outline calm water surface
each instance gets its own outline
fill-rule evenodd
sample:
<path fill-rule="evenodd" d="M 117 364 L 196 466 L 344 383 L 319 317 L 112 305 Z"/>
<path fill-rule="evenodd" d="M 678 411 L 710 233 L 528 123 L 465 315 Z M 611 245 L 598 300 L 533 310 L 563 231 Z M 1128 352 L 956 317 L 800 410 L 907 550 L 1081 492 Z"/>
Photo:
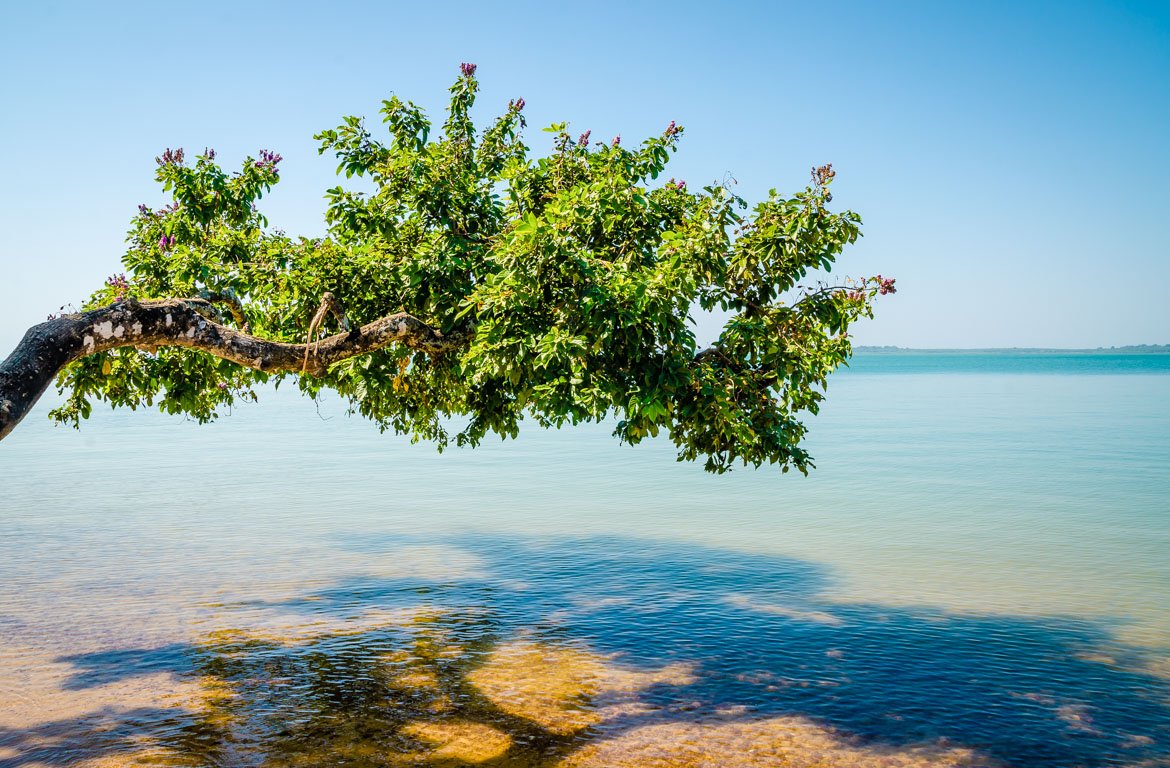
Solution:
<path fill-rule="evenodd" d="M 440 455 L 347 417 L 335 401 L 315 405 L 280 391 L 205 428 L 151 412 L 99 412 L 79 432 L 49 426 L 42 408 L 0 446 L 0 768 L 43 765 L 662 766 L 879 765 L 1168 766 L 1170 757 L 1170 355 L 941 354 L 864 354 L 834 379 L 809 443 L 820 467 L 808 478 L 763 471 L 707 476 L 698 465 L 675 464 L 670 445 L 619 446 L 604 426 L 522 434 L 520 440 Z"/>

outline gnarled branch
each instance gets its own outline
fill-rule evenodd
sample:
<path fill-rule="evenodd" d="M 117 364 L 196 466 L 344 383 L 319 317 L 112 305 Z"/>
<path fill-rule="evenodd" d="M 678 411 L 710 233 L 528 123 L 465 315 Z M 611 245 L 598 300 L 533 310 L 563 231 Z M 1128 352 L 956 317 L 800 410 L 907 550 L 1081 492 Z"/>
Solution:
<path fill-rule="evenodd" d="M 244 311 L 243 304 L 234 292 L 229 289 L 224 291 L 214 291 L 204 290 L 200 291 L 200 297 L 216 305 L 223 305 L 227 312 L 241 329 L 246 333 L 251 333 L 250 324 Z"/>
<path fill-rule="evenodd" d="M 345 333 L 337 334 L 316 342 L 313 355 L 306 360 L 308 344 L 290 344 L 263 339 L 223 325 L 198 312 L 198 307 L 208 307 L 205 299 L 168 299 L 142 302 L 127 300 L 82 313 L 64 315 L 32 327 L 9 357 L 0 364 L 0 440 L 7 436 L 32 408 L 61 369 L 83 356 L 128 346 L 150 351 L 166 346 L 188 347 L 259 371 L 321 374 L 334 364 L 396 343 L 434 356 L 466 346 L 470 335 L 467 331 L 445 335 L 408 313 L 395 313 Z"/>
<path fill-rule="evenodd" d="M 334 315 L 344 331 L 350 331 L 350 326 L 342 305 L 332 292 L 326 291 L 323 295 L 320 307 L 310 322 L 306 337 L 306 345 L 304 363 L 302 367 L 302 372 L 307 371 L 310 347 L 315 355 L 319 345 L 315 342 L 315 335 L 321 324 L 328 314 Z"/>

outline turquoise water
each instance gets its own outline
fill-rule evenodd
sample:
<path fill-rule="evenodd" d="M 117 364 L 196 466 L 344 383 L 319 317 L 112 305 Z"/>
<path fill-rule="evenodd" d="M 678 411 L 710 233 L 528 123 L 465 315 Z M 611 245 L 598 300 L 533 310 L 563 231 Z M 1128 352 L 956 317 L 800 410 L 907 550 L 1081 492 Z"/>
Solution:
<path fill-rule="evenodd" d="M 521 434 L 520 440 L 442 454 L 377 431 L 329 400 L 316 405 L 280 391 L 205 428 L 154 413 L 100 412 L 79 432 L 49 426 L 41 407 L 0 448 L 0 766 L 63 765 L 130 754 L 145 744 L 199 764 L 299 764 L 288 755 L 342 754 L 339 722 L 380 747 L 344 764 L 375 765 L 407 735 L 396 716 L 419 701 L 390 697 L 377 682 L 384 659 L 441 633 L 463 690 L 498 649 L 525 643 L 588 654 L 630 674 L 685 667 L 688 673 L 646 684 L 621 710 L 567 736 L 547 727 L 522 740 L 513 721 L 487 720 L 515 738 L 501 765 L 560 764 L 588 745 L 619 739 L 651 722 L 718 727 L 798 716 L 872 749 L 969 748 L 978 765 L 1059 766 L 1167 765 L 1170 745 L 1170 354 L 863 354 L 832 380 L 827 407 L 812 423 L 810 446 L 819 466 L 810 477 L 749 470 L 716 477 L 675 461 L 669 444 L 620 446 L 603 426 Z M 208 678 L 235 691 L 234 725 L 215 727 L 181 688 Z M 225 631 L 299 639 L 242 646 L 222 643 Z M 602 707 L 585 695 L 573 707 Z"/>

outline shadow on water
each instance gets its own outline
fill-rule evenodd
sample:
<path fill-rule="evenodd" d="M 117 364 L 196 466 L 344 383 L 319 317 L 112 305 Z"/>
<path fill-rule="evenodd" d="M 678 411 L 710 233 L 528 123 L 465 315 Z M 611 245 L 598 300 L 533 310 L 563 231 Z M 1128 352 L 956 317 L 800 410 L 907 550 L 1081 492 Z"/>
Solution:
<path fill-rule="evenodd" d="M 819 753 L 862 764 L 832 751 L 864 745 L 871 750 L 966 747 L 979 753 L 970 761 L 873 763 L 906 765 L 1135 766 L 1170 765 L 1170 681 L 1147 671 L 1147 651 L 1119 646 L 1101 623 L 1071 619 L 952 614 L 939 610 L 828 602 L 820 598 L 830 575 L 814 564 L 786 558 L 623 538 L 527 539 L 469 536 L 440 542 L 477 563 L 473 570 L 439 578 L 357 576 L 279 603 L 256 601 L 238 609 L 297 615 L 304 632 L 268 635 L 249 629 L 211 633 L 198 644 L 74 655 L 61 660 L 74 667 L 66 687 L 82 689 L 161 671 L 176 672 L 198 685 L 200 694 L 182 708 L 95 713 L 91 721 L 51 722 L 21 731 L 0 731 L 0 743 L 19 754 L 0 758 L 0 767 L 73 764 L 83 741 L 86 754 L 155 749 L 157 762 L 174 765 L 534 766 L 607 764 L 573 761 L 592 746 L 635 733 L 684 734 L 651 726 L 782 723 L 786 739 L 803 733 L 833 742 Z M 345 547 L 391 563 L 404 548 L 433 545 L 435 540 L 397 537 L 343 542 Z M 742 765 L 817 765 L 792 759 Z M 712 765 L 682 758 L 653 765 Z M 699 730 L 690 735 L 716 743 L 715 731 Z"/>

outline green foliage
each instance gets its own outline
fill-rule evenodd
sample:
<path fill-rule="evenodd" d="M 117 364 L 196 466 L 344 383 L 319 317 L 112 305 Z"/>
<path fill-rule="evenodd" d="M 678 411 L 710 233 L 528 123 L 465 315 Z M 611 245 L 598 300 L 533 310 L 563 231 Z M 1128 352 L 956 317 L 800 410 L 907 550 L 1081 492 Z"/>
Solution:
<path fill-rule="evenodd" d="M 861 234 L 856 213 L 828 211 L 832 168 L 815 169 L 810 186 L 788 198 L 774 192 L 752 209 L 722 185 L 691 191 L 681 182 L 658 183 L 683 131 L 675 125 L 633 148 L 570 137 L 565 123 L 554 124 L 552 154 L 535 158 L 522 140 L 524 100 L 518 100 L 478 135 L 470 116 L 478 87 L 471 64 L 453 85 L 447 118 L 436 136 L 423 110 L 394 96 L 380 110 L 389 136 L 377 139 L 356 116 L 317 136 L 321 152 L 336 155 L 339 175 L 367 177 L 373 190 L 328 189 L 325 239 L 292 238 L 267 228 L 255 202 L 278 181 L 279 156 L 265 151 L 228 174 L 207 151 L 188 166 L 180 150 L 159 157 L 157 177 L 174 202 L 158 212 L 141 207 L 129 233 L 125 275 L 94 294 L 91 306 L 125 298 L 204 297 L 242 308 L 219 319 L 264 338 L 301 343 L 323 293 L 331 290 L 357 325 L 403 310 L 444 332 L 471 331 L 466 349 L 432 357 L 394 346 L 335 365 L 321 377 L 284 373 L 310 395 L 331 388 L 379 426 L 438 444 L 475 445 L 490 433 L 515 437 L 524 417 L 547 427 L 617 417 L 616 436 L 632 444 L 665 431 L 678 447 L 680 459 L 704 459 L 709 471 L 767 463 L 808 471 L 800 413 L 817 411 L 829 373 L 849 358 L 849 324 L 872 314 L 871 299 L 894 288 L 881 276 L 803 289 L 800 284 L 812 270 L 829 270 L 838 254 Z M 94 396 L 119 406 L 157 403 L 165 410 L 204 420 L 269 377 L 193 350 L 123 350 L 82 359 L 61 374 L 69 399 L 55 416 L 71 422 L 87 415 Z M 731 313 L 715 346 L 697 350 L 690 314 L 695 307 Z M 331 317 L 322 330 L 341 330 Z"/>

